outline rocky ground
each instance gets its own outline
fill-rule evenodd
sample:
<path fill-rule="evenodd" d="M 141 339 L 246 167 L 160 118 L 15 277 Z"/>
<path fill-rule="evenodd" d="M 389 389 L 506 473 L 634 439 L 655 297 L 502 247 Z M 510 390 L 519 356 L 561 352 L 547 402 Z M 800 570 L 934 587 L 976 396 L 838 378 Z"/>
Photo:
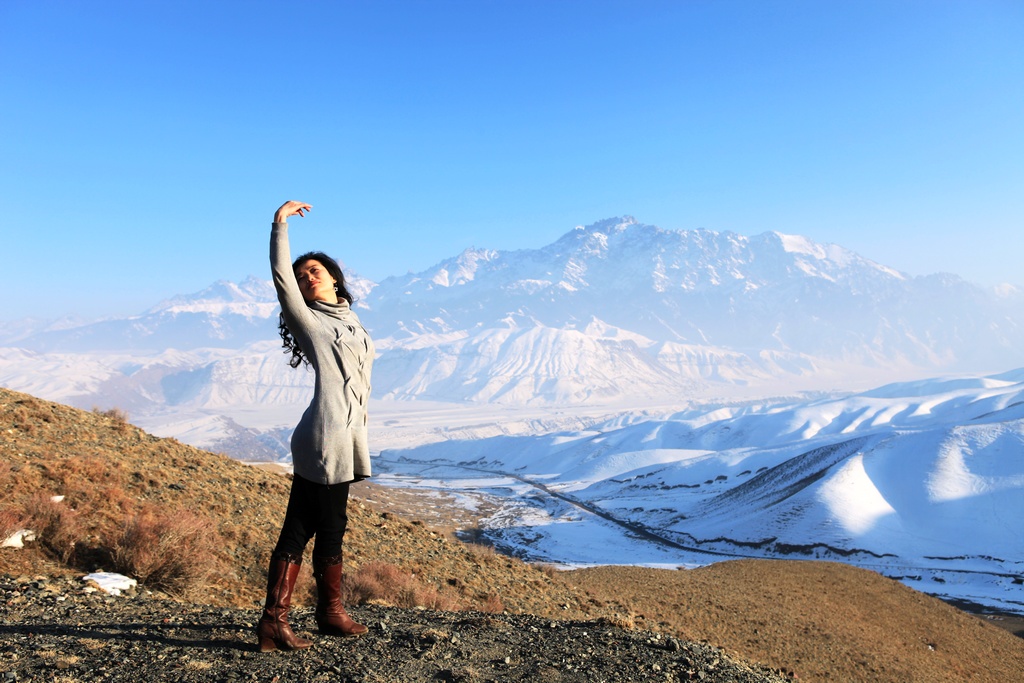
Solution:
<path fill-rule="evenodd" d="M 317 641 L 307 651 L 259 653 L 252 633 L 259 611 L 176 603 L 140 592 L 115 598 L 98 591 L 86 593 L 81 580 L 7 577 L 0 580 L 0 682 L 45 681 L 68 683 L 79 681 L 333 681 L 349 683 L 409 683 L 418 681 L 616 683 L 695 680 L 726 683 L 778 682 L 789 680 L 780 673 L 745 665 L 716 648 L 642 631 L 623 630 L 603 620 L 557 621 L 534 616 L 389 608 L 369 605 L 352 609 L 352 614 L 371 629 L 365 637 L 347 639 L 322 637 L 308 631 L 315 627 L 310 608 L 294 610 L 292 622 L 298 632 Z"/>

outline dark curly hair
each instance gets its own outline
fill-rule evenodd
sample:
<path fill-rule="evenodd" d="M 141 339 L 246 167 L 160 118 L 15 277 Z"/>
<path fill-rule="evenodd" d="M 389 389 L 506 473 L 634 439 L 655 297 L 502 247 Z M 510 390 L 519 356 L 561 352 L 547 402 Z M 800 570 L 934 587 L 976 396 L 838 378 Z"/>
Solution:
<path fill-rule="evenodd" d="M 307 261 L 314 260 L 322 264 L 336 282 L 335 288 L 339 300 L 345 299 L 351 306 L 354 300 L 346 285 L 344 275 L 340 266 L 334 259 L 322 252 L 309 252 L 301 255 L 293 261 L 293 273 Z M 279 333 L 282 339 L 282 344 L 285 353 L 291 353 L 288 363 L 293 369 L 304 363 L 308 365 L 309 361 L 287 327 L 283 313 L 279 317 Z"/>

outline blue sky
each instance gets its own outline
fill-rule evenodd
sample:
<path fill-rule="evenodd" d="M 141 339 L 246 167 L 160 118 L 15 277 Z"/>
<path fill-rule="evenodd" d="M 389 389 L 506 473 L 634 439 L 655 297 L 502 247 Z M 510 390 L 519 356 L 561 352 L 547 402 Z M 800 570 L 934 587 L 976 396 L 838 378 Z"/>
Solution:
<path fill-rule="evenodd" d="M 371 280 L 424 269 L 471 246 L 499 249 L 537 248 L 577 226 L 624 214 L 667 229 L 706 229 L 752 235 L 774 230 L 839 244 L 914 276 L 947 270 L 980 284 L 1024 283 L 1020 266 L 1024 235 L 1024 5 L 1018 1 L 832 2 L 426 0 L 355 2 L 255 2 L 6 0 L 0 3 L 0 210 L 3 216 L 0 317 L 134 314 L 171 295 L 199 290 L 216 280 L 268 275 L 266 244 L 272 212 L 286 198 L 309 201 L 315 209 L 293 227 L 293 249 L 323 248 Z"/>

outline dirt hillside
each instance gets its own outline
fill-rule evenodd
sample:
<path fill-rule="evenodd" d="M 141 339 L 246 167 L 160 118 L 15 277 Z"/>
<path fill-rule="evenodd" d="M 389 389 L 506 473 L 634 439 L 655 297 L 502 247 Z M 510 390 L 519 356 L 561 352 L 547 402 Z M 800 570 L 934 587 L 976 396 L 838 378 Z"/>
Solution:
<path fill-rule="evenodd" d="M 603 567 L 569 572 L 567 578 L 598 596 L 643 612 L 643 626 L 689 640 L 709 642 L 754 661 L 796 672 L 803 681 L 1024 681 L 1024 640 L 976 617 L 873 572 L 841 564 L 810 561 L 739 560 L 719 563 L 695 570 L 674 571 L 627 567 Z"/>

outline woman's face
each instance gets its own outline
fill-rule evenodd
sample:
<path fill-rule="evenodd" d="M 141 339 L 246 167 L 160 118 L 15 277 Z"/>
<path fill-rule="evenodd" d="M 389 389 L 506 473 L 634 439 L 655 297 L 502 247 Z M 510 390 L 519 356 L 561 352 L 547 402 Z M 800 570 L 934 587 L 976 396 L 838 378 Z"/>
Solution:
<path fill-rule="evenodd" d="M 310 259 L 301 264 L 296 268 L 295 273 L 301 294 L 306 301 L 323 301 L 333 303 L 339 302 L 334 287 L 336 281 L 319 261 Z"/>

